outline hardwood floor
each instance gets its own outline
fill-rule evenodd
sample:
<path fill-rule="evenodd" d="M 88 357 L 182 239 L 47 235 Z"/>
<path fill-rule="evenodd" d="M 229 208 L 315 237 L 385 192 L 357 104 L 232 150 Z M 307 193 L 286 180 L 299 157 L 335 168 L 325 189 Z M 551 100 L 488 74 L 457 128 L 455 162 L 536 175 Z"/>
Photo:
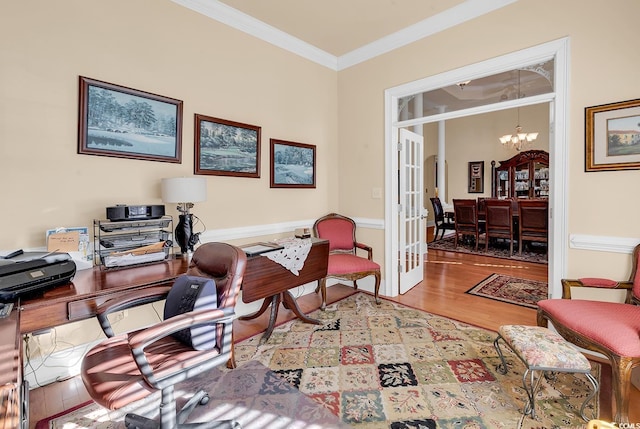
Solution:
<path fill-rule="evenodd" d="M 530 264 L 486 257 L 431 250 L 426 257 L 424 281 L 405 294 L 392 299 L 397 302 L 487 329 L 496 330 L 502 324 L 536 324 L 536 311 L 531 309 L 471 295 L 464 293 L 469 289 L 493 273 L 505 274 L 534 280 L 547 281 L 547 265 Z M 89 400 L 79 376 L 64 381 L 55 383 L 30 391 L 30 428 L 34 428 L 39 420 Z M 268 311 L 259 318 L 248 321 L 234 321 L 234 331 L 236 342 L 265 330 L 268 320 Z M 320 299 L 318 294 L 309 294 L 298 299 L 299 306 L 305 314 L 320 307 Z M 333 302 L 353 293 L 353 288 L 342 285 L 336 285 L 328 288 L 328 301 Z M 640 422 L 640 391 L 632 387 L 630 422 Z M 610 404 L 603 400 L 600 418 L 606 420 L 611 418 Z M 291 311 L 280 309 L 277 324 L 295 317 Z M 608 390 L 606 379 L 602 390 Z"/>

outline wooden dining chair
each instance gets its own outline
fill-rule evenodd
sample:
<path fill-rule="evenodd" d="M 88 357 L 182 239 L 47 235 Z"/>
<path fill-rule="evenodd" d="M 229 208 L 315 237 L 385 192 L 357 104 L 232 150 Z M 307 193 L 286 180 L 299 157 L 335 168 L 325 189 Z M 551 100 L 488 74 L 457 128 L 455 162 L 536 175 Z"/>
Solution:
<path fill-rule="evenodd" d="M 480 233 L 484 233 L 484 227 L 479 223 L 478 216 L 478 210 L 477 201 L 474 199 L 455 199 L 453 200 L 455 224 L 455 231 L 454 246 L 457 247 L 459 236 L 473 236 L 475 240 L 475 249 L 477 252 Z"/>
<path fill-rule="evenodd" d="M 444 238 L 444 233 L 448 230 L 452 231 L 456 229 L 453 220 L 453 216 L 447 216 L 451 213 L 445 213 L 442 206 L 440 199 L 438 197 L 430 198 L 434 211 L 434 217 L 436 229 L 434 235 L 433 241 L 436 241 L 438 238 L 438 234 L 440 234 L 440 239 Z"/>
<path fill-rule="evenodd" d="M 487 252 L 490 238 L 501 238 L 509 240 L 509 256 L 513 256 L 513 243 L 514 237 L 512 201 L 508 199 L 485 199 L 485 252 Z"/>
<path fill-rule="evenodd" d="M 522 254 L 523 240 L 548 243 L 548 200 L 518 200 L 519 238 L 519 254 Z"/>

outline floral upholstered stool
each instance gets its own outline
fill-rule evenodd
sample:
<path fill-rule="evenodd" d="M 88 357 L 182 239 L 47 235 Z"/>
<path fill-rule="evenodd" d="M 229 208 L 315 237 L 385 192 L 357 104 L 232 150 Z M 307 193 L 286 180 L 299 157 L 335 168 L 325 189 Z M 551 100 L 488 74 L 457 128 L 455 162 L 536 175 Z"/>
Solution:
<path fill-rule="evenodd" d="M 498 337 L 494 340 L 494 345 L 501 359 L 502 364 L 497 367 L 499 372 L 506 374 L 508 370 L 506 362 L 499 345 L 499 340 L 503 340 L 509 348 L 513 350 L 527 368 L 523 375 L 523 386 L 528 396 L 528 402 L 523 409 L 523 414 L 535 418 L 534 400 L 537 391 L 540 387 L 542 377 L 554 373 L 562 372 L 571 373 L 580 373 L 584 374 L 593 387 L 593 392 L 585 399 L 580 410 L 580 416 L 586 421 L 590 420 L 584 413 L 586 406 L 599 390 L 598 381 L 592 376 L 590 363 L 580 351 L 556 333 L 544 327 L 519 325 L 504 325 L 499 328 Z M 536 378 L 535 372 L 539 372 Z"/>

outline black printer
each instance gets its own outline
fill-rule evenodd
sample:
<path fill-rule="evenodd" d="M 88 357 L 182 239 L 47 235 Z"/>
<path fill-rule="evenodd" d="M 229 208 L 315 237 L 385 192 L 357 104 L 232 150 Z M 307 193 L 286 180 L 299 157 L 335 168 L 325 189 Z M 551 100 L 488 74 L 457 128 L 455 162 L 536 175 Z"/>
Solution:
<path fill-rule="evenodd" d="M 21 296 L 38 293 L 59 285 L 69 283 L 76 273 L 76 264 L 68 253 L 26 252 L 16 257 L 9 259 L 0 259 L 0 301 L 5 302 L 12 301 Z"/>

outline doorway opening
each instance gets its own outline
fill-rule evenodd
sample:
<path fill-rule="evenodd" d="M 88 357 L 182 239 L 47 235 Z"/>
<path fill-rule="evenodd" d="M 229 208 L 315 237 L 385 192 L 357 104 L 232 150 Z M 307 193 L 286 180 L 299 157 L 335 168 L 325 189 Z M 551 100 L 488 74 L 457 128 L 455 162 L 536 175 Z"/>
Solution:
<path fill-rule="evenodd" d="M 397 296 L 399 292 L 398 255 L 397 173 L 398 169 L 395 145 L 399 129 L 437 121 L 542 103 L 549 103 L 549 135 L 550 181 L 549 203 L 550 213 L 548 259 L 548 275 L 551 297 L 561 296 L 560 280 L 566 271 L 566 255 L 569 241 L 566 236 L 567 148 L 566 124 L 568 61 L 568 38 L 541 45 L 392 88 L 385 91 L 385 205 L 385 278 L 384 295 Z M 427 91 L 451 86 L 463 82 L 547 62 L 553 59 L 553 91 L 530 97 L 435 114 L 425 117 L 399 120 L 402 103 L 410 97 Z"/>

